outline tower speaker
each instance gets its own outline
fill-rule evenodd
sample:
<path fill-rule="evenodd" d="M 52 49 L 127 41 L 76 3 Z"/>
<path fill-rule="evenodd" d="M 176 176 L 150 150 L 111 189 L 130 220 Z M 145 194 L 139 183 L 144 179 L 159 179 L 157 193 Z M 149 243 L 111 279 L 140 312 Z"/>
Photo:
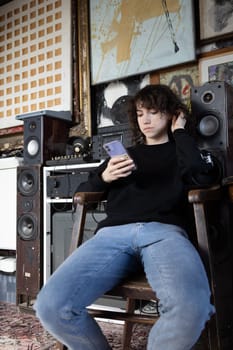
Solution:
<path fill-rule="evenodd" d="M 24 118 L 24 164 L 43 164 L 47 160 L 52 159 L 52 157 L 58 156 L 66 154 L 66 148 L 70 123 L 66 120 L 55 118 L 49 116 L 37 114 L 39 115 L 37 116 L 33 114 L 33 116 Z"/>
<path fill-rule="evenodd" d="M 200 149 L 201 148 L 210 151 L 220 163 L 223 170 L 223 177 L 229 176 L 233 175 L 233 87 L 225 82 L 221 81 L 214 81 L 203 84 L 203 86 L 191 88 L 191 103 L 192 115 L 194 119 L 194 130 L 196 141 Z"/>
<path fill-rule="evenodd" d="M 194 122 L 194 132 L 196 141 L 200 149 L 209 151 L 221 165 L 222 173 L 222 177 L 228 177 L 233 175 L 233 87 L 225 82 L 221 81 L 206 82 L 203 86 L 195 87 L 191 90 L 191 102 L 192 114 Z M 208 216 L 208 223 L 210 242 L 212 254 L 212 270 L 215 280 L 213 287 L 215 290 L 215 300 L 219 339 L 221 349 L 232 349 L 233 309 L 233 267 L 232 262 L 233 256 L 232 223 L 232 208 L 227 201 L 222 200 L 218 203 L 216 202 L 210 209 Z"/>
<path fill-rule="evenodd" d="M 17 194 L 17 241 L 16 278 L 17 299 L 19 303 L 25 300 L 34 298 L 37 294 L 42 284 L 43 267 L 42 264 L 43 259 L 42 255 L 43 249 L 43 240 L 42 219 L 43 215 L 42 190 L 42 168 L 39 164 L 34 166 L 20 166 L 17 170 L 17 185 L 18 189 Z"/>

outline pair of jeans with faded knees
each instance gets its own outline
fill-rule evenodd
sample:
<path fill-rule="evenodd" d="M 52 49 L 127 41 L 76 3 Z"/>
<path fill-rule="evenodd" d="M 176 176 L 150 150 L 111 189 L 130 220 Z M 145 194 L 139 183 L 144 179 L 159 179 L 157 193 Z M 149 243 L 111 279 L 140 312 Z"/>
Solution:
<path fill-rule="evenodd" d="M 206 322 L 214 312 L 214 308 L 210 303 L 210 292 L 207 277 L 199 255 L 194 247 L 187 238 L 185 231 L 177 226 L 153 222 L 149 223 L 137 223 L 103 228 L 99 230 L 95 236 L 84 243 L 70 256 L 63 263 L 52 275 L 39 293 L 34 307 L 37 315 L 43 325 L 53 336 L 64 344 L 71 350 L 109 350 L 110 348 L 96 321 L 88 314 L 86 307 L 93 303 L 98 298 L 117 284 L 128 275 L 136 272 L 143 265 L 148 280 L 160 301 L 160 317 L 151 329 L 148 339 L 147 350 L 190 350 L 196 342 L 205 326 Z"/>

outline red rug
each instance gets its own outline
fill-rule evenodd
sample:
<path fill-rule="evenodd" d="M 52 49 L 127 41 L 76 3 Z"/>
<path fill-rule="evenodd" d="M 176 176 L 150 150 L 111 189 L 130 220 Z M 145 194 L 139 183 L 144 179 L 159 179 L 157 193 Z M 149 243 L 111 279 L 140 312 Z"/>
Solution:
<path fill-rule="evenodd" d="M 32 314 L 22 312 L 15 304 L 12 304 L 0 302 L 0 350 L 57 350 L 56 341 L 42 326 L 37 318 Z M 113 350 L 123 350 L 122 341 L 123 326 L 124 325 L 110 322 L 100 322 L 99 324 L 109 343 Z M 146 350 L 146 344 L 149 331 L 151 326 L 136 324 L 134 327 L 131 343 L 131 350 Z M 207 350 L 209 346 L 206 346 L 206 335 L 200 338 L 199 342 L 195 346 L 192 350 Z"/>
<path fill-rule="evenodd" d="M 42 326 L 37 318 L 33 315 L 21 312 L 16 305 L 0 302 L 0 350 L 57 350 L 56 341 Z M 99 322 L 99 323 L 113 350 L 123 350 L 121 343 L 122 339 L 123 326 L 119 324 L 107 322 Z M 131 345 L 132 350 L 146 350 L 146 341 L 150 327 L 150 326 L 135 325 Z"/>

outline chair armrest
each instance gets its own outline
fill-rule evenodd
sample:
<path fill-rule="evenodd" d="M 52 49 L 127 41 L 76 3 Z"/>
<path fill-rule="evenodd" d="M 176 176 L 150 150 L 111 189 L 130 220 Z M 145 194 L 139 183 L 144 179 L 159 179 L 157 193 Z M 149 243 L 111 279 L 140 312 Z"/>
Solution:
<path fill-rule="evenodd" d="M 227 188 L 228 193 L 230 201 L 233 202 L 233 176 L 229 176 L 229 177 L 223 179 L 222 183 L 225 188 Z"/>
<path fill-rule="evenodd" d="M 219 186 L 215 186 L 207 189 L 194 189 L 189 191 L 188 195 L 188 199 L 190 203 L 200 203 L 208 201 L 218 200 L 221 199 L 222 194 L 221 187 Z"/>
<path fill-rule="evenodd" d="M 224 186 L 229 186 L 233 185 L 233 176 L 228 176 L 230 177 L 223 178 L 222 183 Z"/>
<path fill-rule="evenodd" d="M 104 192 L 76 192 L 74 195 L 74 204 L 77 205 L 77 204 L 84 205 L 94 203 L 96 203 L 102 200 L 104 196 Z"/>
<path fill-rule="evenodd" d="M 190 190 L 188 194 L 188 198 L 190 203 L 201 202 L 203 202 L 211 200 L 217 200 L 221 198 L 221 190 L 220 186 L 216 186 L 206 189 L 198 189 Z M 74 195 L 74 203 L 75 205 L 80 204 L 84 205 L 86 204 L 99 202 L 99 201 L 103 200 L 104 194 L 104 192 L 76 192 Z"/>

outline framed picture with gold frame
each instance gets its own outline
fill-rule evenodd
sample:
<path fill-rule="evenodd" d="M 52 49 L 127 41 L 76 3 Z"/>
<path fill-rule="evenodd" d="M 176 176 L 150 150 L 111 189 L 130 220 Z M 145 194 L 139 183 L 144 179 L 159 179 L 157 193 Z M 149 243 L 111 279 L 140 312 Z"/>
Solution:
<path fill-rule="evenodd" d="M 91 48 L 90 52 L 91 62 L 91 81 L 92 85 L 103 83 L 140 74 L 144 74 L 156 69 L 168 67 L 188 62 L 194 61 L 196 52 L 195 50 L 194 9 L 192 0 L 180 1 L 148 1 L 146 6 L 142 6 L 142 0 L 132 0 L 128 1 L 120 0 L 89 0 L 90 10 L 90 36 Z"/>
<path fill-rule="evenodd" d="M 219 53 L 215 55 L 207 57 L 200 58 L 199 61 L 199 74 L 200 84 L 202 84 L 209 81 L 213 81 L 216 80 L 228 82 L 228 83 L 233 85 L 233 48 L 232 50 L 224 53 Z"/>

